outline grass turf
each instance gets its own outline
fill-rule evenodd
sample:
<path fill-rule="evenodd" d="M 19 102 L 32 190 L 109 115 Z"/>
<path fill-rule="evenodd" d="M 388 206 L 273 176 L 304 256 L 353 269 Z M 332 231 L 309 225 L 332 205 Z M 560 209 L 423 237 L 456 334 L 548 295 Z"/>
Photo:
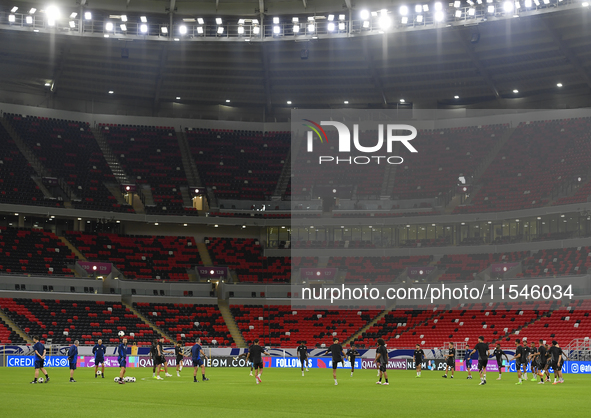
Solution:
<path fill-rule="evenodd" d="M 335 386 L 329 369 L 311 369 L 303 378 L 299 369 L 266 369 L 262 376 L 263 383 L 257 386 L 248 369 L 226 368 L 213 368 L 205 370 L 210 382 L 192 383 L 192 369 L 184 369 L 178 379 L 174 370 L 169 371 L 175 376 L 161 381 L 152 380 L 151 368 L 129 369 L 128 375 L 139 379 L 136 383 L 121 385 L 112 382 L 117 371 L 107 369 L 105 379 L 95 379 L 91 369 L 78 369 L 75 374 L 76 383 L 69 383 L 69 369 L 48 369 L 51 380 L 48 384 L 32 385 L 33 369 L 1 368 L 0 391 L 2 395 L 2 417 L 23 417 L 35 414 L 47 418 L 71 415 L 90 418 L 115 416 L 134 417 L 201 415 L 215 417 L 367 417 L 390 416 L 413 417 L 463 417 L 472 415 L 504 417 L 527 416 L 538 414 L 574 417 L 588 417 L 591 404 L 589 400 L 590 378 L 583 375 L 564 375 L 566 383 L 555 385 L 524 382 L 522 386 L 516 386 L 516 373 L 504 373 L 502 381 L 496 381 L 497 373 L 488 373 L 488 385 L 480 386 L 477 374 L 473 380 L 466 380 L 466 372 L 458 372 L 454 379 L 443 379 L 441 371 L 425 371 L 419 380 L 413 371 L 389 371 L 390 386 L 377 386 L 376 370 L 357 370 L 353 378 L 346 370 L 338 370 L 339 385 Z"/>

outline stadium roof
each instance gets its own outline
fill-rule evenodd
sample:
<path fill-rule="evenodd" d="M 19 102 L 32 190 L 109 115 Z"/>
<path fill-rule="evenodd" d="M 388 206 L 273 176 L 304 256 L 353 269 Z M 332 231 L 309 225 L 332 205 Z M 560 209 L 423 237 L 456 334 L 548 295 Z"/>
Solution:
<path fill-rule="evenodd" d="M 589 106 L 591 102 L 591 33 L 588 9 L 579 8 L 520 18 L 481 22 L 477 25 L 442 27 L 436 29 L 399 31 L 375 36 L 332 37 L 280 42 L 215 42 L 205 38 L 199 42 L 163 42 L 115 37 L 110 38 L 41 33 L 24 30 L 0 30 L 0 101 L 32 105 L 42 104 L 65 109 L 89 111 L 89 103 L 111 107 L 113 113 L 214 118 L 220 107 L 236 111 L 235 119 L 260 120 L 263 114 L 286 121 L 291 107 L 341 107 L 370 108 L 410 106 L 417 108 L 435 108 L 460 106 L 499 108 L 556 108 Z M 219 10 L 234 11 L 247 6 L 252 9 L 259 1 L 233 2 L 221 0 L 218 4 Z M 166 2 L 131 1 L 128 7 L 146 10 L 163 9 Z M 176 1 L 177 8 L 200 6 L 215 9 L 215 1 L 198 2 Z M 266 1 L 264 7 L 301 7 L 303 3 L 290 1 Z M 118 2 L 101 2 L 102 8 L 115 7 Z M 308 58 L 302 60 L 302 50 L 307 50 Z"/>

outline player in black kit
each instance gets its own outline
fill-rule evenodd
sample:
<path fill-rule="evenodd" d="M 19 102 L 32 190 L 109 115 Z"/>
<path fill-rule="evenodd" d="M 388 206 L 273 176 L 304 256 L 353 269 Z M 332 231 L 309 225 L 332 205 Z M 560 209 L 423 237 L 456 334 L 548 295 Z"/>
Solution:
<path fill-rule="evenodd" d="M 425 356 L 424 351 L 420 348 L 420 344 L 416 344 L 416 348 L 414 352 L 413 357 L 415 363 L 415 367 L 417 375 L 416 377 L 419 378 L 421 377 L 421 373 L 422 361 L 424 360 Z"/>
<path fill-rule="evenodd" d="M 451 378 L 455 377 L 454 376 L 455 368 L 455 357 L 456 351 L 452 342 L 449 343 L 449 348 L 448 352 L 449 353 L 444 356 L 446 360 L 446 369 L 445 374 L 441 377 L 446 378 L 447 378 L 448 371 L 451 369 Z"/>
<path fill-rule="evenodd" d="M 360 355 L 360 354 L 356 349 L 354 344 L 352 344 L 350 348 L 347 352 L 346 354 L 346 358 L 350 361 L 351 365 L 351 376 L 352 378 L 355 368 L 355 361 L 356 357 Z"/>
<path fill-rule="evenodd" d="M 544 384 L 544 374 L 546 374 L 546 381 L 550 381 L 550 379 L 547 364 L 547 348 L 542 339 L 539 340 L 539 345 L 537 353 L 534 355 L 537 361 L 538 374 L 540 377 L 540 382 L 537 384 Z"/>
<path fill-rule="evenodd" d="M 336 374 L 336 370 L 339 362 L 342 362 L 344 367 L 344 360 L 345 354 L 342 347 L 339 343 L 339 340 L 336 336 L 333 340 L 333 343 L 323 355 L 327 355 L 328 353 L 332 353 L 332 362 L 333 376 L 335 385 L 338 385 Z"/>
<path fill-rule="evenodd" d="M 515 358 L 515 365 L 518 375 L 518 381 L 515 385 L 522 385 L 522 376 L 521 365 L 526 371 L 527 366 L 524 349 L 519 339 L 516 339 L 515 342 L 516 346 L 516 350 L 514 358 Z"/>
<path fill-rule="evenodd" d="M 488 362 L 489 352 L 489 348 L 488 344 L 484 342 L 484 338 L 485 337 L 481 336 L 478 338 L 478 342 L 475 347 L 471 354 L 478 353 L 478 368 L 480 375 L 481 381 L 479 385 L 486 385 L 486 369 Z"/>
<path fill-rule="evenodd" d="M 176 363 L 176 367 L 177 377 L 180 377 L 180 371 L 182 371 L 183 366 L 182 364 L 184 356 L 183 357 L 182 342 L 178 340 L 175 349 Z"/>
<path fill-rule="evenodd" d="M 308 369 L 307 365 L 308 366 L 307 362 L 308 358 L 308 351 L 307 346 L 306 346 L 304 341 L 300 341 L 300 344 L 297 349 L 297 353 L 300 360 L 302 376 L 304 376 L 304 366 L 306 370 L 307 373 Z"/>
<path fill-rule="evenodd" d="M 531 381 L 534 382 L 536 381 L 537 373 L 538 369 L 537 366 L 537 356 L 536 358 L 537 349 L 535 345 L 535 342 L 532 341 L 529 350 L 529 360 L 533 377 L 532 377 Z"/>
<path fill-rule="evenodd" d="M 380 338 L 377 340 L 378 344 L 378 347 L 376 351 L 376 357 L 375 362 L 379 367 L 380 375 L 377 384 L 382 385 L 382 376 L 386 379 L 383 385 L 389 385 L 387 372 L 387 368 L 389 356 L 384 340 Z"/>
<path fill-rule="evenodd" d="M 502 368 L 503 364 L 502 363 L 502 356 L 506 356 L 505 357 L 507 364 L 509 361 L 508 357 L 505 352 L 501 349 L 501 347 L 499 343 L 497 343 L 494 351 L 493 354 L 496 358 L 497 366 L 498 367 L 499 377 L 495 380 L 501 380 L 502 372 Z"/>
<path fill-rule="evenodd" d="M 530 353 L 529 347 L 526 340 L 522 340 L 524 354 L 523 361 L 525 362 L 523 365 L 524 370 L 523 371 L 524 373 L 523 378 L 526 382 L 527 380 L 527 367 L 529 363 L 530 355 L 531 351 Z"/>

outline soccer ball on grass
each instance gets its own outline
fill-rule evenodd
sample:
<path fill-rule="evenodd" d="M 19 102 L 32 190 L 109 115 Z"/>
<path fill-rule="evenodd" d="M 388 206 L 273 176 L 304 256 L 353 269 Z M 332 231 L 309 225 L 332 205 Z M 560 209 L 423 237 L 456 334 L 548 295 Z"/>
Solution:
<path fill-rule="evenodd" d="M 45 380 L 41 377 L 42 378 L 38 378 L 38 382 L 41 383 L 45 382 L 43 381 Z"/>

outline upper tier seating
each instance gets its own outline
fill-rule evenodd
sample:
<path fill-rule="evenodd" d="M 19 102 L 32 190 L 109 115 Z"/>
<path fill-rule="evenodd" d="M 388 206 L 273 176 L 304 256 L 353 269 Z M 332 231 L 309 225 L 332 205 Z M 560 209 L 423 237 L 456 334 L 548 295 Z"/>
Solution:
<path fill-rule="evenodd" d="M 81 201 L 74 201 L 75 208 L 121 212 L 134 212 L 130 205 L 120 205 L 116 199 L 106 187 L 104 183 L 117 183 L 103 156 L 102 152 L 91 131 L 88 123 L 55 119 L 41 118 L 31 116 L 7 115 L 7 118 L 23 140 L 33 152 L 52 176 L 58 178 L 62 178 L 72 189 L 74 193 Z"/>
<path fill-rule="evenodd" d="M 187 269 L 203 264 L 193 237 L 158 236 L 133 236 L 102 233 L 98 234 L 90 234 L 71 231 L 66 233 L 67 238 L 72 242 L 85 257 L 92 261 L 100 261 L 111 262 L 129 279 L 165 280 L 172 281 L 185 281 L 189 280 Z"/>
<path fill-rule="evenodd" d="M 493 212 L 541 207 L 549 202 L 553 188 L 562 182 L 571 180 L 588 170 L 588 162 L 591 155 L 591 143 L 588 139 L 588 133 L 591 129 L 591 118 L 577 119 L 551 120 L 522 123 L 518 126 L 480 179 L 482 186 L 473 198 L 471 205 L 455 207 L 454 213 Z"/>
<path fill-rule="evenodd" d="M 131 345 L 135 342 L 139 345 L 149 345 L 151 340 L 157 336 L 153 330 L 127 308 L 118 303 L 99 301 L 44 300 L 34 299 L 0 299 L 0 306 L 15 324 L 30 336 L 38 335 L 42 340 L 52 339 L 53 344 L 62 345 L 72 344 L 75 340 L 79 340 L 81 344 L 88 345 L 94 344 L 100 338 L 107 344 L 119 344 L 118 331 L 124 331 Z"/>
<path fill-rule="evenodd" d="M 243 336 L 247 342 L 259 338 L 266 344 L 274 346 L 296 347 L 299 341 L 305 341 L 310 345 L 319 346 L 324 343 L 328 348 L 332 343 L 334 333 L 343 342 L 370 321 L 380 311 L 372 310 L 297 310 L 288 305 L 273 305 L 264 307 L 253 305 L 232 305 L 230 309 Z"/>
<path fill-rule="evenodd" d="M 185 207 L 180 187 L 189 187 L 183 167 L 181 153 L 177 137 L 174 128 L 168 127 L 101 125 L 101 132 L 118 158 L 124 170 L 137 185 L 146 184 L 150 185 L 155 206 L 146 206 L 147 213 L 152 214 L 183 215 L 198 215 L 192 207 Z"/>
<path fill-rule="evenodd" d="M 554 201 L 553 205 L 562 205 L 578 203 L 584 203 L 588 201 L 588 198 L 591 194 L 591 180 L 580 186 L 572 196 L 563 197 L 558 199 Z"/>
<path fill-rule="evenodd" d="M 0 202 L 25 205 L 48 206 L 52 206 L 59 207 L 63 206 L 61 202 L 53 199 L 46 199 L 41 191 L 31 177 L 36 175 L 35 171 L 30 165 L 4 127 L 0 123 Z"/>
<path fill-rule="evenodd" d="M 566 275 L 586 274 L 591 265 L 591 246 L 586 247 L 554 249 L 550 250 L 540 250 L 525 260 L 523 264 L 523 273 L 518 274 L 518 277 L 536 277 Z"/>
<path fill-rule="evenodd" d="M 185 134 L 189 143 L 192 155 L 196 162 L 202 180 L 213 189 L 218 198 L 225 199 L 265 200 L 273 194 L 289 151 L 290 143 L 290 132 L 271 132 L 220 130 L 204 129 L 186 129 Z"/>
<path fill-rule="evenodd" d="M 432 256 L 411 256 L 407 257 L 330 257 L 327 267 L 343 269 L 347 270 L 345 282 L 366 283 L 393 282 L 407 267 L 428 265 L 432 260 Z"/>
<path fill-rule="evenodd" d="M 74 264 L 76 259 L 68 247 L 53 233 L 34 229 L 23 229 L 0 227 L 0 271 L 15 274 L 27 274 L 69 276 L 74 276 L 73 272 L 66 266 L 69 264 Z"/>
<path fill-rule="evenodd" d="M 134 307 L 159 328 L 163 330 L 176 339 L 174 341 L 183 341 L 189 343 L 194 343 L 197 336 L 201 338 L 203 344 L 214 344 L 214 340 L 219 346 L 236 346 L 219 309 L 216 305 L 204 305 L 161 303 L 134 303 Z"/>
<path fill-rule="evenodd" d="M 526 250 L 520 252 L 480 254 L 444 255 L 437 263 L 438 268 L 446 269 L 445 273 L 439 277 L 438 281 L 470 281 L 474 279 L 474 275 L 483 271 L 493 263 L 510 263 L 525 259 L 530 254 Z"/>
<path fill-rule="evenodd" d="M 397 167 L 394 188 L 391 194 L 401 199 L 426 198 L 433 198 L 448 192 L 458 184 L 458 176 L 470 176 L 506 131 L 509 125 L 487 125 L 479 127 L 472 126 L 468 127 L 445 129 L 421 130 L 411 144 L 420 152 L 411 155 L 405 148 L 401 154 L 407 161 Z"/>
<path fill-rule="evenodd" d="M 289 257 L 271 257 L 267 258 L 262 255 L 262 248 L 258 240 L 252 239 L 206 238 L 206 243 L 209 254 L 214 264 L 220 266 L 226 266 L 236 271 L 240 281 L 255 282 L 289 282 L 291 275 L 291 263 Z"/>

